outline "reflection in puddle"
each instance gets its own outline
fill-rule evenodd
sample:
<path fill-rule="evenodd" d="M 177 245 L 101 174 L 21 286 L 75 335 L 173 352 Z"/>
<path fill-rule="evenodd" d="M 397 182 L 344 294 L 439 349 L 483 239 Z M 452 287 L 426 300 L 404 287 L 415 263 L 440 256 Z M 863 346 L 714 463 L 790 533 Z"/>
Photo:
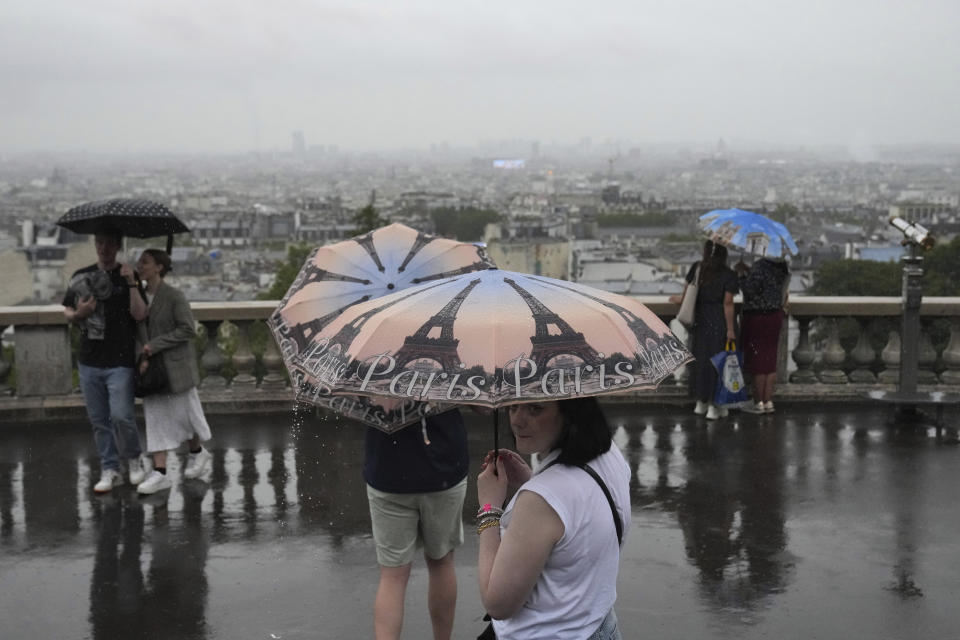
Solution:
<path fill-rule="evenodd" d="M 363 429 L 304 416 L 295 430 L 274 416 L 218 425 L 211 472 L 204 481 L 182 482 L 183 454 L 169 457 L 175 489 L 143 499 L 128 485 L 103 498 L 89 490 L 99 471 L 88 433 L 74 426 L 49 427 L 43 438 L 8 430 L 0 431 L 0 572 L 19 566 L 18 580 L 49 570 L 51 556 L 72 558 L 71 574 L 82 579 L 91 596 L 82 620 L 68 617 L 47 636 L 86 624 L 93 638 L 123 637 L 131 625 L 170 629 L 171 637 L 198 638 L 229 635 L 230 619 L 243 620 L 252 602 L 281 592 L 288 615 L 302 615 L 297 623 L 308 628 L 322 590 L 332 601 L 325 610 L 364 614 L 324 619 L 365 636 L 368 602 L 357 600 L 328 576 L 375 585 L 375 567 L 362 473 Z M 624 549 L 622 618 L 641 624 L 649 613 L 630 605 L 638 598 L 632 584 L 647 597 L 658 589 L 691 620 L 708 615 L 699 628 L 761 626 L 769 617 L 816 614 L 831 601 L 820 587 L 841 574 L 849 587 L 875 594 L 871 611 L 882 614 L 891 593 L 906 601 L 934 599 L 942 591 L 922 550 L 931 548 L 931 528 L 953 531 L 960 516 L 955 508 L 943 516 L 943 479 L 960 470 L 956 457 L 939 455 L 926 438 L 894 436 L 865 415 L 841 411 L 811 415 L 743 416 L 711 423 L 671 409 L 643 410 L 615 404 L 607 409 L 615 439 L 632 468 L 633 533 Z M 492 441 L 488 419 L 466 413 L 474 461 Z M 476 554 L 470 538 L 459 560 L 462 598 L 476 598 L 470 575 Z M 677 621 L 678 635 L 700 637 L 692 623 Z M 212 630 L 211 614 L 226 607 L 232 613 Z M 469 498 L 464 507 L 465 522 L 470 524 L 475 506 Z M 660 571 L 667 579 L 647 584 L 646 575 Z M 0 604 L 0 615 L 21 614 Z M 956 548 L 939 539 L 942 554 Z M 652 562 L 637 561 L 656 548 Z M 53 593 L 49 606 L 65 603 Z M 22 616 L 37 619 L 28 608 Z M 76 593 L 72 582 L 63 591 Z"/>

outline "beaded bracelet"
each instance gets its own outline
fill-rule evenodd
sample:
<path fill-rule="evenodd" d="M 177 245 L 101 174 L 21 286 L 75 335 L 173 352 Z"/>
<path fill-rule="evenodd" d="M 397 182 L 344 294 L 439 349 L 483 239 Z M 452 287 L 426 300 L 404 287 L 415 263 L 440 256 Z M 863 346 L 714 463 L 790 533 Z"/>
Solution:
<path fill-rule="evenodd" d="M 479 518 L 486 514 L 494 514 L 501 515 L 503 514 L 503 510 L 492 506 L 490 503 L 486 503 L 478 509 L 477 516 Z"/>

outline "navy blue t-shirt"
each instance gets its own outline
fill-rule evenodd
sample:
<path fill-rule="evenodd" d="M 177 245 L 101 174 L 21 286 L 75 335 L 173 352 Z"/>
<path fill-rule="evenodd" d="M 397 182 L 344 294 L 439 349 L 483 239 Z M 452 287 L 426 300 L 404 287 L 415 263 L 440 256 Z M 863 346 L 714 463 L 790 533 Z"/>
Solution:
<path fill-rule="evenodd" d="M 444 490 L 454 486 L 466 477 L 469 463 L 466 428 L 459 410 L 455 409 L 426 419 L 426 440 L 423 426 L 419 423 L 408 426 L 392 434 L 387 434 L 373 427 L 367 428 L 363 475 L 367 484 L 380 491 L 391 493 L 426 493 Z"/>

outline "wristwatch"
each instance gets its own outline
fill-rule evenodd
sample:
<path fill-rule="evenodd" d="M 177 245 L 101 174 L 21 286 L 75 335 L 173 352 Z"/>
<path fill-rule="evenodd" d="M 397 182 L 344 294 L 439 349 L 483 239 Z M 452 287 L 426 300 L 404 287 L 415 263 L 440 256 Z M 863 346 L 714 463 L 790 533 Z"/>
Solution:
<path fill-rule="evenodd" d="M 139 285 L 135 283 L 131 284 L 132 283 L 128 283 L 128 288 L 138 288 Z"/>

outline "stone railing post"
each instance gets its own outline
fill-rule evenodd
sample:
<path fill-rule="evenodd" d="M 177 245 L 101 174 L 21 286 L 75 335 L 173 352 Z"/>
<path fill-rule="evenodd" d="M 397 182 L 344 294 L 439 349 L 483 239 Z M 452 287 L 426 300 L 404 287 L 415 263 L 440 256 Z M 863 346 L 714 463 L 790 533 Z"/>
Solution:
<path fill-rule="evenodd" d="M 5 359 L 3 349 L 2 338 L 3 332 L 7 329 L 7 325 L 0 324 L 0 396 L 9 395 L 13 391 L 12 390 L 7 382 L 8 377 L 12 369 L 12 365 Z"/>
<path fill-rule="evenodd" d="M 790 382 L 800 384 L 810 384 L 815 383 L 817 379 L 812 367 L 815 357 L 815 353 L 810 343 L 809 336 L 810 325 L 813 318 L 806 316 L 797 316 L 799 331 L 798 341 L 796 347 L 791 355 L 797 366 L 797 370 L 790 375 Z"/>
<path fill-rule="evenodd" d="M 870 329 L 873 325 L 873 321 L 866 317 L 856 317 L 859 328 L 859 335 L 857 344 L 851 353 L 851 356 L 856 368 L 850 374 L 850 381 L 857 383 L 871 383 L 876 382 L 876 376 L 871 369 L 876 357 L 875 351 L 871 344 L 870 337 Z"/>
<path fill-rule="evenodd" d="M 918 350 L 918 367 L 917 380 L 918 384 L 930 385 L 937 383 L 937 376 L 934 370 L 937 358 L 937 353 L 933 346 L 930 336 L 930 323 L 921 321 L 919 342 L 917 346 Z"/>
<path fill-rule="evenodd" d="M 215 389 L 225 389 L 228 381 L 220 374 L 226 361 L 218 343 L 219 328 L 223 320 L 204 320 L 200 322 L 206 330 L 207 338 L 206 347 L 201 358 L 201 363 L 206 374 L 201 383 L 201 388 L 206 390 Z"/>
<path fill-rule="evenodd" d="M 881 358 L 885 366 L 884 370 L 879 375 L 879 381 L 885 384 L 899 384 L 899 378 L 901 341 L 899 331 L 895 330 L 890 330 L 887 343 L 881 353 Z"/>
<path fill-rule="evenodd" d="M 943 383 L 955 386 L 960 386 L 960 317 L 955 316 L 950 318 L 950 339 L 942 354 L 942 360 L 947 368 L 940 374 L 940 378 Z"/>
<path fill-rule="evenodd" d="M 0 396 L 11 395 L 14 391 L 8 383 L 8 379 L 13 367 L 12 363 L 6 360 L 3 350 L 2 335 L 9 325 L 0 324 Z"/>
<path fill-rule="evenodd" d="M 256 362 L 256 358 L 250 347 L 249 333 L 253 320 L 233 320 L 232 322 L 237 328 L 237 347 L 233 355 L 232 361 L 237 372 L 236 376 L 232 379 L 230 384 L 231 388 L 244 389 L 248 390 L 256 387 L 257 379 L 253 374 Z"/>
<path fill-rule="evenodd" d="M 830 318 L 826 320 L 829 326 L 829 333 L 827 342 L 822 355 L 822 359 L 824 366 L 820 373 L 819 379 L 826 384 L 844 384 L 848 382 L 848 378 L 841 368 L 844 364 L 846 359 L 846 353 L 839 339 L 839 318 Z"/>
<path fill-rule="evenodd" d="M 282 389 L 286 387 L 287 383 L 283 373 L 283 360 L 272 332 L 268 332 L 265 350 L 261 358 L 261 360 L 267 372 L 262 379 L 260 388 L 264 390 Z"/>

